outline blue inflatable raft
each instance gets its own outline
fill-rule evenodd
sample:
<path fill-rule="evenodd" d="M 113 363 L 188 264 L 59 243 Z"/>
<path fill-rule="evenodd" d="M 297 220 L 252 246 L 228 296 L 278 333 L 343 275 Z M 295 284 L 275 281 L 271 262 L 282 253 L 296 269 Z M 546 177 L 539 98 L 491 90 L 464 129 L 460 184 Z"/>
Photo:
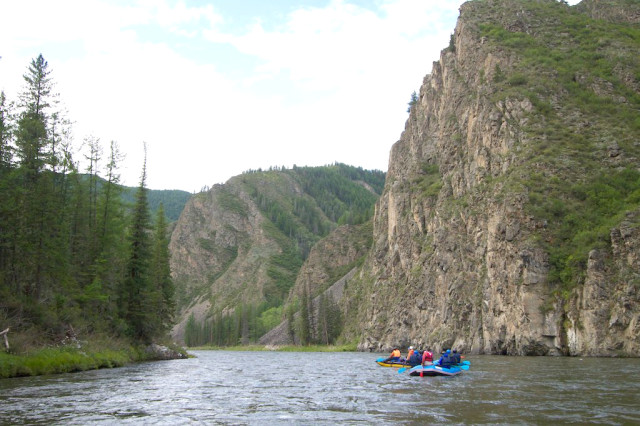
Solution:
<path fill-rule="evenodd" d="M 419 365 L 414 367 L 409 370 L 409 374 L 412 376 L 428 377 L 431 376 L 455 376 L 461 374 L 463 370 L 469 370 L 470 361 L 463 361 L 462 363 L 457 365 L 446 367 L 442 367 L 438 365 L 429 365 L 425 366 Z"/>

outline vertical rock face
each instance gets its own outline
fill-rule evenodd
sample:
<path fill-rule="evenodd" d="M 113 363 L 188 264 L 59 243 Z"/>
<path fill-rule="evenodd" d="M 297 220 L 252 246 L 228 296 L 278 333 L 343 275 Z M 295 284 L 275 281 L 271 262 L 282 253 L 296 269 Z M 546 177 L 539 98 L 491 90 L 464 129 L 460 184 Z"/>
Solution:
<path fill-rule="evenodd" d="M 612 253 L 595 250 L 590 251 L 584 286 L 575 293 L 568 316 L 567 334 L 570 352 L 588 355 L 617 354 L 640 354 L 640 321 L 638 288 L 640 284 L 638 273 L 640 269 L 640 215 L 637 211 L 628 215 L 618 227 L 611 230 Z"/>
<path fill-rule="evenodd" d="M 385 190 L 375 208 L 373 249 L 359 275 L 359 285 L 348 288 L 349 299 L 361 301 L 355 306 L 346 302 L 345 308 L 350 310 L 347 337 L 360 336 L 360 350 L 388 350 L 394 346 L 411 344 L 435 350 L 451 347 L 474 353 L 521 355 L 640 355 L 640 335 L 638 293 L 640 270 L 638 259 L 640 236 L 637 210 L 611 232 L 610 243 L 590 253 L 583 277 L 571 291 L 561 294 L 550 277 L 551 260 L 548 246 L 557 236 L 547 234 L 547 220 L 529 213 L 530 188 L 522 183 L 539 164 L 529 160 L 545 141 L 554 137 L 541 128 L 539 99 L 503 92 L 521 84 L 514 70 L 521 60 L 518 53 L 490 42 L 480 29 L 486 21 L 524 37 L 535 36 L 550 24 L 527 8 L 536 2 L 502 1 L 478 1 L 464 4 L 452 39 L 456 42 L 443 52 L 423 82 L 417 103 L 413 106 L 400 139 L 391 149 Z M 585 117 L 563 111 L 557 114 L 572 127 Z M 554 111 L 562 110 L 562 95 L 547 94 Z M 510 77 L 508 86 L 494 84 Z M 536 173 L 554 173 L 552 167 Z"/>

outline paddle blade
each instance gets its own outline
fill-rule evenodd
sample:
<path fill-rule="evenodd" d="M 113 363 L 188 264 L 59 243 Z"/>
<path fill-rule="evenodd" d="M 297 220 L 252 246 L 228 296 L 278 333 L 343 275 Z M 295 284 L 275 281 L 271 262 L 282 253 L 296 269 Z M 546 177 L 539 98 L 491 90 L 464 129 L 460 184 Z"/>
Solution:
<path fill-rule="evenodd" d="M 463 364 L 458 366 L 463 370 L 468 370 L 469 368 L 469 364 Z"/>
<path fill-rule="evenodd" d="M 408 367 L 404 367 L 399 369 L 398 368 L 398 373 L 401 374 L 408 369 L 406 368 Z"/>

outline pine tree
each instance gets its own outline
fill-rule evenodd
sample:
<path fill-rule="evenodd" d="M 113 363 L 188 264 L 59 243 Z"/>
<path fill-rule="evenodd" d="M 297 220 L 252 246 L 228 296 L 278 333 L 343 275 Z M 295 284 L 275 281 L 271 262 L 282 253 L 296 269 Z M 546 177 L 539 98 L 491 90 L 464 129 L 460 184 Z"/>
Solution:
<path fill-rule="evenodd" d="M 146 145 L 145 147 L 145 158 L 140 183 L 136 195 L 136 200 L 134 208 L 132 222 L 129 233 L 129 257 L 126 270 L 126 276 L 123 287 L 120 292 L 120 307 L 128 327 L 130 336 L 137 340 L 150 341 L 152 334 L 148 328 L 149 312 L 145 309 L 147 308 L 145 300 L 149 293 L 149 280 L 148 276 L 150 255 L 149 228 L 149 214 L 146 184 Z"/>
<path fill-rule="evenodd" d="M 23 77 L 27 85 L 20 96 L 20 108 L 15 136 L 16 151 L 19 162 L 18 174 L 21 190 L 17 198 L 18 211 L 22 212 L 17 223 L 14 265 L 18 287 L 33 300 L 38 301 L 52 286 L 64 281 L 64 274 L 61 254 L 65 252 L 64 241 L 61 241 L 61 228 L 64 224 L 57 212 L 60 205 L 54 190 L 54 176 L 42 173 L 47 169 L 52 170 L 52 164 L 48 148 L 50 141 L 47 125 L 52 98 L 52 83 L 47 63 L 40 54 L 37 59 L 32 61 L 27 73 Z"/>
<path fill-rule="evenodd" d="M 45 149 L 48 141 L 47 128 L 47 122 L 49 118 L 47 111 L 51 105 L 50 97 L 53 85 L 48 68 L 48 64 L 40 54 L 37 59 L 33 59 L 26 75 L 22 75 L 27 85 L 20 96 L 22 112 L 19 117 L 16 140 L 17 152 L 21 165 L 28 173 L 37 175 L 44 168 L 46 156 Z"/>
<path fill-rule="evenodd" d="M 6 276 L 12 261 L 12 247 L 10 235 L 14 232 L 15 226 L 14 220 L 17 216 L 16 212 L 15 193 L 15 186 L 12 181 L 11 173 L 13 169 L 13 123 L 12 106 L 7 100 L 4 91 L 0 91 L 0 96 L 0 290 L 9 280 Z"/>
<path fill-rule="evenodd" d="M 156 318 L 158 335 L 162 335 L 167 332 L 173 323 L 175 308 L 175 302 L 174 298 L 175 292 L 174 285 L 171 278 L 170 263 L 169 265 L 170 256 L 168 244 L 167 225 L 163 206 L 161 203 L 157 211 L 152 260 L 150 271 L 152 300 L 155 304 L 154 311 L 158 318 Z"/>
<path fill-rule="evenodd" d="M 4 178 L 12 167 L 13 151 L 12 140 L 13 126 L 12 105 L 7 100 L 4 91 L 0 91 L 0 178 Z"/>
<path fill-rule="evenodd" d="M 303 288 L 300 313 L 299 316 L 299 337 L 301 345 L 310 345 L 312 337 L 311 320 L 310 298 L 308 292 L 306 284 Z"/>
<path fill-rule="evenodd" d="M 327 323 L 327 344 L 333 344 L 341 333 L 343 328 L 344 321 L 342 312 L 339 306 L 330 294 L 327 297 L 326 313 Z"/>
<path fill-rule="evenodd" d="M 411 95 L 411 99 L 409 103 L 408 104 L 407 112 L 410 112 L 412 107 L 417 103 L 418 99 L 417 93 L 414 90 Z"/>

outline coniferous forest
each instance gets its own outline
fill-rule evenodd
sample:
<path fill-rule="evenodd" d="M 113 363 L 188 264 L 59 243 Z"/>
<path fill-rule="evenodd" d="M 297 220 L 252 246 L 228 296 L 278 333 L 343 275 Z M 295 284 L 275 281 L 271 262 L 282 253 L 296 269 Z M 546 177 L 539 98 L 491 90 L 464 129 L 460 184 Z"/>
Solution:
<path fill-rule="evenodd" d="M 0 95 L 0 330 L 9 328 L 10 352 L 19 353 L 35 348 L 58 345 L 65 341 L 98 338 L 108 341 L 118 340 L 136 344 L 162 340 L 172 323 L 174 308 L 174 287 L 170 277 L 167 223 L 162 207 L 151 217 L 145 185 L 147 163 L 141 164 L 141 176 L 132 205 L 124 204 L 118 168 L 122 155 L 114 141 L 104 150 L 97 138 L 89 137 L 82 141 L 85 151 L 82 171 L 73 153 L 70 121 L 61 109 L 52 73 L 46 60 L 40 55 L 29 64 L 24 75 L 24 88 L 16 100 L 6 98 L 4 91 Z"/>

